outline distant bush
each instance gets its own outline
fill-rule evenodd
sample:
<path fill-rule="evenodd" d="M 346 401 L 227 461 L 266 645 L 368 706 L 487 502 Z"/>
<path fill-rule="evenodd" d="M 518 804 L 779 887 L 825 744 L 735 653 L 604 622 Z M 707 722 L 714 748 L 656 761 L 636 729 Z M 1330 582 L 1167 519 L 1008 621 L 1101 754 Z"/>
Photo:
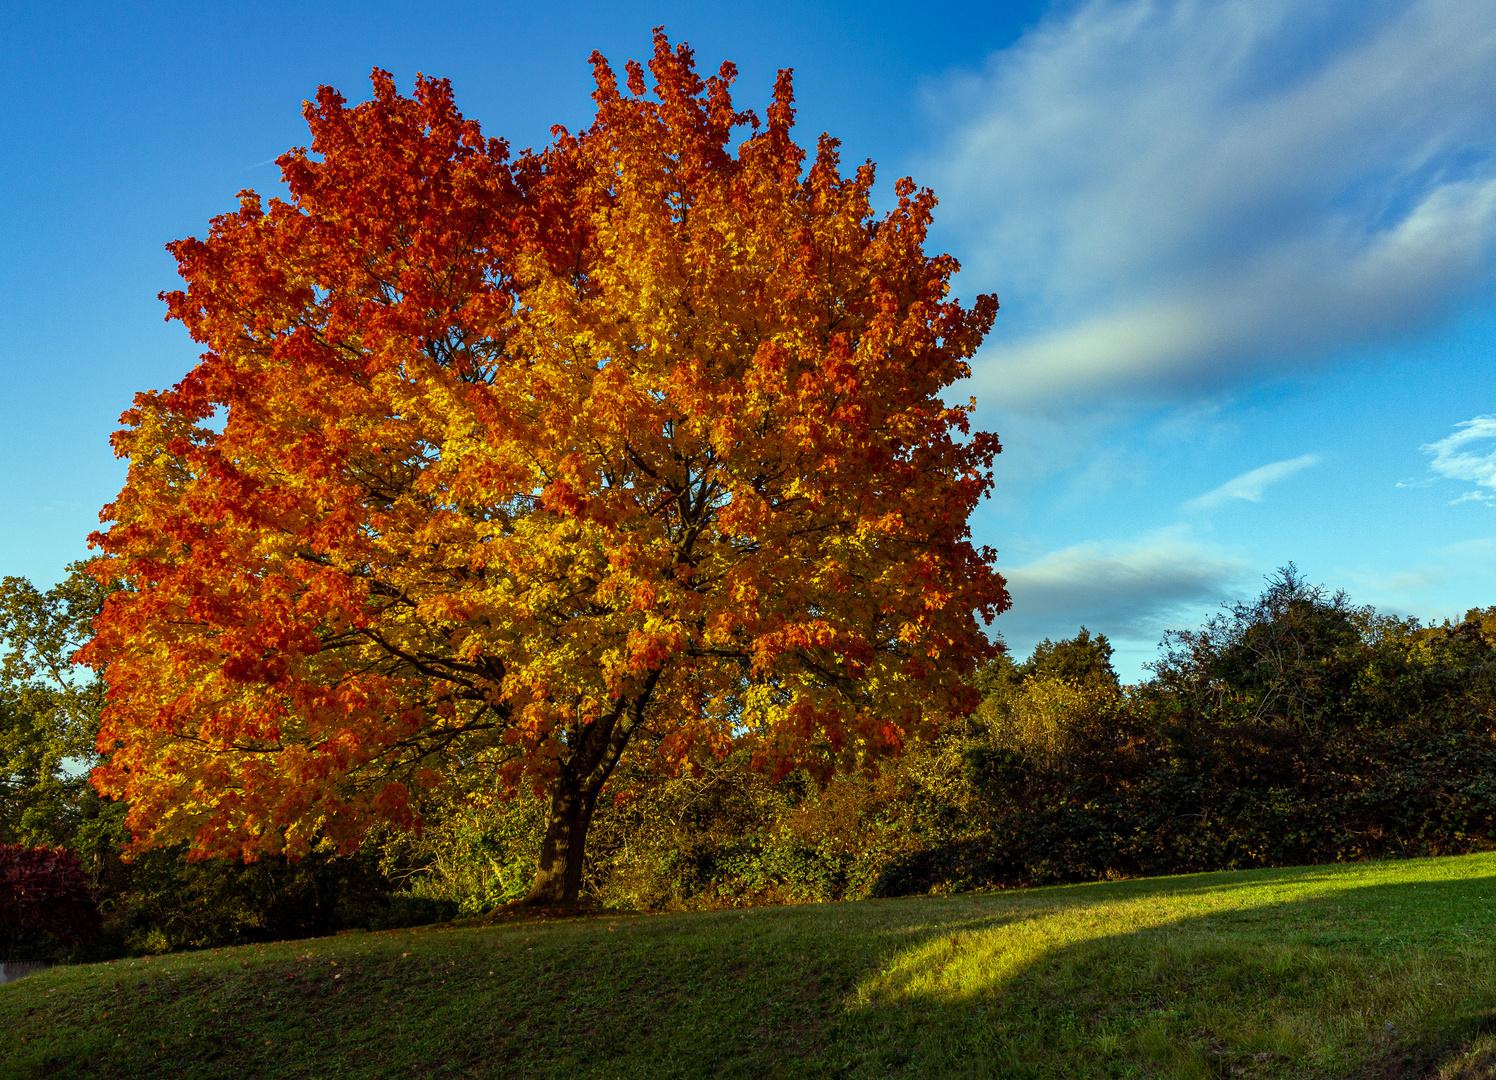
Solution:
<path fill-rule="evenodd" d="M 382 905 L 368 913 L 360 928 L 376 931 L 399 929 L 448 921 L 459 915 L 459 907 L 455 902 L 422 896 L 398 893 L 391 895 Z"/>
<path fill-rule="evenodd" d="M 980 711 L 985 732 L 965 745 L 968 827 L 889 863 L 873 887 L 874 895 L 1199 871 L 1456 853 L 1490 848 L 1496 840 L 1496 609 L 1472 610 L 1461 622 L 1432 627 L 1386 617 L 1304 582 L 1291 566 L 1274 577 L 1257 601 L 1232 607 L 1197 631 L 1171 633 L 1151 681 L 1111 692 L 1095 679 L 1048 681 L 1041 674 L 991 679 Z"/>
<path fill-rule="evenodd" d="M 384 869 L 405 895 L 455 907 L 455 913 L 468 916 L 481 914 L 526 895 L 533 881 L 544 828 L 546 805 L 542 799 L 526 789 L 505 797 L 488 792 L 461 799 L 445 799 L 430 807 L 421 832 L 391 835 L 381 846 Z"/>
<path fill-rule="evenodd" d="M 0 960 L 22 959 L 17 953 L 46 947 L 46 938 L 59 945 L 80 945 L 98 937 L 101 927 L 100 912 L 78 859 L 65 849 L 19 845 L 0 845 Z"/>
<path fill-rule="evenodd" d="M 384 916 L 392 887 L 380 871 L 376 852 L 366 852 L 346 857 L 317 852 L 295 862 L 282 857 L 265 857 L 250 863 L 221 859 L 188 861 L 182 849 L 159 849 L 141 853 L 120 871 L 105 911 L 106 940 L 92 953 L 80 953 L 77 959 L 93 959 L 108 955 L 152 953 L 329 935 L 343 929 L 364 928 Z"/>
<path fill-rule="evenodd" d="M 597 898 L 617 906 L 674 910 L 835 900 L 864 895 L 886 861 L 909 848 L 909 839 L 899 825 L 879 816 L 879 779 L 865 775 L 838 776 L 823 787 L 797 773 L 775 784 L 750 768 L 747 753 L 740 752 L 690 775 L 673 778 L 624 777 L 614 801 L 599 809 L 592 835 L 587 884 Z"/>

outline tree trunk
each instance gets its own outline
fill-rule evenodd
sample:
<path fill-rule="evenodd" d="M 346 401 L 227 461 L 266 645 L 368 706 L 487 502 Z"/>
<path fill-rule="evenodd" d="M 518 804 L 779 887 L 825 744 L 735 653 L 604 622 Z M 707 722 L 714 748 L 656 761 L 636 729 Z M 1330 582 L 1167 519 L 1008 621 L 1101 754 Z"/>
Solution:
<path fill-rule="evenodd" d="M 579 779 L 564 769 L 553 788 L 545 835 L 534 883 L 525 903 L 539 905 L 568 905 L 576 903 L 580 892 L 586 836 L 592 817 L 600 784 L 591 793 L 587 792 Z"/>
<path fill-rule="evenodd" d="M 570 756 L 563 762 L 551 792 L 551 803 L 535 881 L 523 903 L 540 906 L 562 906 L 575 904 L 579 898 L 587 832 L 591 824 L 597 799 L 633 734 L 640 725 L 660 672 L 650 672 L 638 697 L 617 702 L 613 711 L 574 732 Z"/>

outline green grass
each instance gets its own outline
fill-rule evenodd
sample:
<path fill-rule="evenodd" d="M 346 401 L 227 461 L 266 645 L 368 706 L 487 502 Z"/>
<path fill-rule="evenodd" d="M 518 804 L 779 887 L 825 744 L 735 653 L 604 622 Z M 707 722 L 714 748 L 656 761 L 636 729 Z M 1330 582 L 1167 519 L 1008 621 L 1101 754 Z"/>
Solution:
<path fill-rule="evenodd" d="M 378 1077 L 433 1076 L 650 1078 L 663 1077 L 1445 1077 L 1496 1077 L 1496 854 L 1456 858 L 1190 876 L 999 893 L 658 916 L 627 916 L 395 931 L 60 968 L 0 988 L 0 1077 Z"/>

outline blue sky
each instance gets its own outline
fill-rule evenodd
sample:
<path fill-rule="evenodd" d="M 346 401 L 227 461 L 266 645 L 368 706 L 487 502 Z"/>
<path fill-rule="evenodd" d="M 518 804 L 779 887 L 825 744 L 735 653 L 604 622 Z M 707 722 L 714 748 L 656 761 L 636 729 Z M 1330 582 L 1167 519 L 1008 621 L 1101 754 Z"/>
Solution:
<path fill-rule="evenodd" d="M 0 2 L 0 147 L 0 455 L 0 572 L 56 581 L 124 477 L 106 442 L 134 391 L 175 383 L 196 352 L 154 297 L 175 282 L 165 242 L 202 231 L 243 186 L 275 190 L 274 156 L 306 140 L 299 104 L 325 82 L 360 100 L 376 64 L 408 88 L 417 70 L 451 79 L 463 111 L 518 146 L 544 143 L 550 124 L 587 122 L 590 52 L 644 58 L 653 24 L 692 44 L 704 66 L 735 60 L 740 102 L 761 108 L 778 66 L 795 67 L 802 143 L 825 129 L 843 140 L 845 160 L 875 159 L 885 193 L 906 173 L 941 196 L 933 244 L 963 260 L 958 292 L 997 291 L 1004 307 L 970 381 L 982 425 L 1003 435 L 997 490 L 973 522 L 978 539 L 997 548 L 1015 604 L 996 624 L 1017 653 L 1084 625 L 1113 637 L 1124 676 L 1138 678 L 1165 628 L 1195 624 L 1221 602 L 1254 594 L 1266 573 L 1292 559 L 1310 578 L 1388 611 L 1440 619 L 1496 600 L 1496 6 L 1486 0 L 1015 3 L 937 5 L 917 18 L 907 4 L 357 4 L 42 5 Z"/>

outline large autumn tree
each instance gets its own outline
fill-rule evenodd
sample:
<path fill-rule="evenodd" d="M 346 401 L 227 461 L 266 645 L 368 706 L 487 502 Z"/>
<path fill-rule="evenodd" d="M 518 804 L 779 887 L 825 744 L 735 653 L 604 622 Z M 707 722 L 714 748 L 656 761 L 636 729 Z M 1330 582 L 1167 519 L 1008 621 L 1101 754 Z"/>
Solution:
<path fill-rule="evenodd" d="M 596 53 L 595 122 L 517 157 L 457 111 L 447 82 L 421 78 L 407 99 L 376 69 L 373 100 L 353 107 L 329 87 L 304 108 L 313 141 L 279 159 L 289 201 L 241 193 L 240 210 L 214 219 L 208 237 L 171 244 L 187 288 L 163 297 L 206 352 L 173 390 L 140 394 L 115 439 L 129 478 L 105 516 L 100 569 L 129 583 L 108 602 L 84 659 L 108 669 L 98 788 L 127 800 L 137 845 L 188 839 L 199 854 L 301 853 L 326 842 L 351 850 L 378 819 L 412 825 L 433 786 L 461 781 L 548 791 L 551 809 L 532 900 L 576 899 L 585 837 L 601 789 L 624 753 L 647 755 L 668 769 L 747 741 L 764 770 L 856 768 L 975 703 L 964 678 L 993 651 L 977 623 L 1008 606 L 1003 581 L 969 539 L 968 517 L 988 488 L 997 441 L 941 400 L 992 323 L 997 301 L 983 295 L 968 309 L 947 295 L 955 261 L 922 251 L 935 198 L 902 179 L 888 214 L 871 211 L 872 164 L 843 176 L 834 139 L 823 137 L 811 164 L 793 140 L 791 75 L 782 71 L 764 121 L 733 107 L 731 64 L 703 81 L 688 50 L 657 33 L 649 72 L 630 61 L 624 88 Z"/>

